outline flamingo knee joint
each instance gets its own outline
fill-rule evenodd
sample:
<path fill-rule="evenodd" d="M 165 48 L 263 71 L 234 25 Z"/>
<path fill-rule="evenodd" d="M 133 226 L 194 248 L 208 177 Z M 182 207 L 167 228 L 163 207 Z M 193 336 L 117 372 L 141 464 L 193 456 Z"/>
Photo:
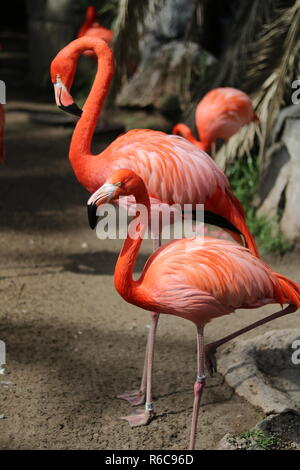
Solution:
<path fill-rule="evenodd" d="M 206 376 L 205 375 L 199 376 L 197 374 L 196 381 L 198 383 L 205 383 L 206 379 Z"/>
<path fill-rule="evenodd" d="M 153 402 L 152 402 L 147 403 L 146 401 L 145 406 L 145 410 L 150 412 L 154 410 Z"/>

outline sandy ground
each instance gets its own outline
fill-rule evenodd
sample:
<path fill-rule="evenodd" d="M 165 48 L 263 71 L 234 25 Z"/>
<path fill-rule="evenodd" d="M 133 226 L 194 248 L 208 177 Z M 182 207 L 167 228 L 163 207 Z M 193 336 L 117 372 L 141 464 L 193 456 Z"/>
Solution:
<path fill-rule="evenodd" d="M 118 393 L 139 385 L 147 331 L 148 314 L 124 302 L 114 290 L 113 281 L 114 266 L 120 245 L 118 241 L 99 241 L 88 227 L 85 208 L 87 194 L 74 179 L 67 157 L 71 129 L 31 123 L 26 112 L 16 112 L 17 106 L 11 106 L 7 113 L 7 130 L 6 134 L 7 166 L 0 169 L 0 218 L 1 222 L 0 245 L 0 337 L 7 345 L 7 374 L 0 377 L 0 425 L 0 449 L 185 449 L 188 438 L 193 397 L 192 390 L 195 372 L 195 333 L 192 325 L 180 319 L 162 317 L 159 327 L 155 363 L 154 378 L 157 418 L 146 427 L 130 429 L 127 423 L 118 419 L 131 411 L 130 405 L 115 398 Z M 251 428 L 263 415 L 233 393 L 219 374 L 208 379 L 201 410 L 197 449 L 212 449 L 226 432 L 238 432 Z M 218 319 L 206 328 L 206 342 L 214 340 L 273 311 L 275 307 L 252 311 L 242 311 L 234 316 Z M 268 258 L 268 262 L 278 271 L 300 281 L 297 255 L 291 254 L 281 260 Z M 259 334 L 271 328 L 299 326 L 299 313 L 275 322 L 249 334 Z M 140 258 L 141 267 L 151 250 L 149 242 L 144 242 Z M 94 149 L 105 148 L 107 141 L 97 138 Z"/>

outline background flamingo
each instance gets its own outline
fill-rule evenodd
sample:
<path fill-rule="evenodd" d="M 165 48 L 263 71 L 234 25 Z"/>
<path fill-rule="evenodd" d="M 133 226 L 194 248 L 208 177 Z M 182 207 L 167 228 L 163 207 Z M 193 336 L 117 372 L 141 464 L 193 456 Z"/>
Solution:
<path fill-rule="evenodd" d="M 144 129 L 133 130 L 119 137 L 100 154 L 94 155 L 91 151 L 91 141 L 114 71 L 113 54 L 105 41 L 87 37 L 83 37 L 72 42 L 60 51 L 51 64 L 51 75 L 54 86 L 57 105 L 64 110 L 80 116 L 72 138 L 69 155 L 70 161 L 78 181 L 91 193 L 104 183 L 111 173 L 121 168 L 128 168 L 138 173 L 143 178 L 150 196 L 151 210 L 155 210 L 165 204 L 178 204 L 182 207 L 186 204 L 205 204 L 205 222 L 214 224 L 226 230 L 240 243 L 242 234 L 249 249 L 257 256 L 258 252 L 253 238 L 246 224 L 243 208 L 231 190 L 227 178 L 208 155 L 181 137 Z M 98 58 L 98 69 L 93 86 L 81 112 L 69 92 L 74 78 L 78 58 L 86 49 L 92 49 Z M 125 393 L 122 397 L 134 405 L 144 403 L 146 382 L 146 365 L 140 390 Z M 152 314 L 148 343 L 153 341 L 159 316 L 156 312 Z M 154 243 L 154 249 L 160 244 L 158 239 Z"/>
<path fill-rule="evenodd" d="M 206 151 L 210 151 L 212 144 L 218 139 L 228 140 L 233 135 L 243 126 L 253 121 L 258 121 L 259 119 L 254 110 L 249 96 L 240 90 L 233 88 L 217 88 L 212 90 L 206 94 L 197 106 L 195 114 L 195 123 L 200 141 L 195 138 L 192 131 L 186 124 L 180 123 L 174 126 L 172 132 L 176 135 L 181 135 L 191 142 L 197 147 Z"/>
<path fill-rule="evenodd" d="M 78 33 L 77 37 L 79 38 L 85 36 L 92 37 L 98 39 L 103 39 L 109 44 L 113 41 L 113 32 L 105 27 L 101 26 L 97 18 L 97 11 L 95 6 L 88 6 L 86 10 L 86 15 L 85 20 Z M 97 57 L 93 51 L 87 49 L 83 54 L 91 58 L 96 61 Z"/>
<path fill-rule="evenodd" d="M 0 163 L 3 163 L 4 161 L 5 156 L 4 149 L 4 132 L 5 118 L 4 109 L 1 103 L 0 106 Z"/>
<path fill-rule="evenodd" d="M 132 276 L 136 259 L 148 221 L 141 220 L 137 227 L 135 237 L 127 236 L 116 265 L 114 278 L 117 291 L 128 302 L 147 310 L 175 315 L 192 321 L 197 329 L 197 374 L 194 389 L 194 401 L 189 449 L 194 449 L 200 400 L 205 384 L 204 364 L 205 354 L 203 331 L 205 325 L 214 318 L 232 313 L 239 308 L 256 308 L 270 303 L 289 304 L 288 307 L 213 344 L 208 351 L 215 350 L 217 346 L 242 333 L 271 320 L 295 311 L 300 307 L 300 287 L 288 279 L 274 272 L 258 258 L 254 256 L 245 248 L 231 242 L 210 238 L 203 239 L 195 237 L 172 241 L 158 250 L 149 258 L 139 279 L 134 281 Z M 98 206 L 109 201 L 115 201 L 121 196 L 133 195 L 138 203 L 146 206 L 150 214 L 150 202 L 144 181 L 131 170 L 121 169 L 111 175 L 103 186 L 92 195 L 88 202 L 90 227 L 94 228 L 97 220 L 96 211 Z M 151 374 L 148 377 L 145 409 L 125 418 L 133 427 L 146 423 L 154 415 L 151 390 Z M 153 343 L 148 352 L 148 371 L 151 370 L 154 350 Z"/>

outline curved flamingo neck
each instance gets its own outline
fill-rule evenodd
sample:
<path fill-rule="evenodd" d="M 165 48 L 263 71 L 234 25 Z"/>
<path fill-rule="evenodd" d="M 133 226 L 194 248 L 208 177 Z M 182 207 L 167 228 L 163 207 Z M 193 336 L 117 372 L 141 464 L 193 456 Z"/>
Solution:
<path fill-rule="evenodd" d="M 173 127 L 172 133 L 176 135 L 180 135 L 186 139 L 198 148 L 202 150 L 208 151 L 210 146 L 205 143 L 204 141 L 200 141 L 195 138 L 192 132 L 192 131 L 186 124 L 182 123 L 179 123 Z"/>
<path fill-rule="evenodd" d="M 77 173 L 86 173 L 83 166 L 88 164 L 88 160 L 94 156 L 91 152 L 91 144 L 96 125 L 102 109 L 104 102 L 109 90 L 110 85 L 114 72 L 114 63 L 113 54 L 105 41 L 100 39 L 96 40 L 93 38 L 83 37 L 71 42 L 70 54 L 76 54 L 76 59 L 86 50 L 89 49 L 93 50 L 98 59 L 98 66 L 97 71 L 92 88 L 86 101 L 83 107 L 83 112 L 75 128 L 72 138 L 70 147 L 69 158 L 76 175 L 85 187 L 86 186 L 82 178 L 82 174 Z M 78 62 L 76 60 L 74 66 L 75 68 Z"/>
<path fill-rule="evenodd" d="M 96 6 L 88 6 L 86 10 L 86 15 L 84 23 L 80 29 L 78 33 L 78 37 L 79 37 L 83 36 L 86 32 L 92 25 L 96 20 L 97 18 Z"/>
<path fill-rule="evenodd" d="M 97 18 L 97 14 L 96 7 L 94 6 L 88 6 L 86 12 L 86 23 L 90 24 L 89 25 L 89 26 L 94 23 Z"/>
<path fill-rule="evenodd" d="M 115 288 L 124 299 L 128 301 L 134 301 L 135 288 L 140 284 L 140 281 L 133 280 L 133 273 L 135 264 L 147 225 L 142 220 L 138 225 L 138 234 L 134 239 L 128 233 L 119 256 L 115 269 L 114 280 Z M 141 179 L 134 194 L 137 204 L 145 206 L 147 209 L 147 214 L 150 215 L 150 200 L 145 185 Z M 129 232 L 136 223 L 138 213 L 134 218 L 129 227 Z"/>

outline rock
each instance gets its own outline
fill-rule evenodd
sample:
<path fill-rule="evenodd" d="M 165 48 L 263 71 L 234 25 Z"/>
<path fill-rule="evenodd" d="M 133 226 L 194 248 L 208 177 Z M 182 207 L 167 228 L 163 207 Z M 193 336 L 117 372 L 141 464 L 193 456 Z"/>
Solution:
<path fill-rule="evenodd" d="M 297 413 L 290 412 L 277 415 L 272 415 L 267 417 L 258 423 L 256 427 L 267 433 L 270 433 L 278 435 L 283 439 L 290 441 L 294 449 L 300 449 L 300 415 Z"/>
<path fill-rule="evenodd" d="M 265 216 L 271 218 L 277 216 L 278 209 L 282 195 L 286 187 L 289 177 L 289 155 L 285 146 L 281 143 L 276 143 L 271 146 L 267 152 L 267 156 L 272 162 L 263 176 L 263 184 L 261 184 L 260 193 L 263 202 L 257 212 L 258 217 Z"/>
<path fill-rule="evenodd" d="M 207 53 L 203 54 L 198 43 L 186 41 L 186 33 L 192 20 L 195 9 L 195 2 L 187 2 L 183 0 L 166 0 L 154 18 L 150 14 L 146 22 L 147 31 L 139 46 L 141 58 L 138 68 L 127 84 L 125 83 L 117 99 L 117 104 L 121 106 L 142 108 L 150 106 L 170 114 L 184 108 L 192 100 L 189 91 L 191 67 L 197 64 L 198 68 L 200 63 L 209 61 L 207 57 L 212 55 Z"/>
<path fill-rule="evenodd" d="M 228 433 L 220 440 L 220 441 L 217 447 L 217 450 L 237 450 L 236 442 L 235 439 L 232 434 Z"/>
<path fill-rule="evenodd" d="M 138 107 L 143 108 L 151 106 L 164 111 L 168 111 L 171 103 L 172 111 L 177 109 L 182 105 L 185 98 L 182 94 L 182 81 L 187 72 L 187 64 L 195 62 L 197 60 L 200 53 L 199 47 L 194 43 L 189 42 L 185 44 L 177 40 L 173 40 L 157 49 L 149 61 L 144 61 L 139 67 L 129 82 L 124 85 L 117 99 L 117 106 Z"/>
<path fill-rule="evenodd" d="M 158 112 L 147 112 L 143 110 L 130 110 L 126 112 L 122 111 L 119 114 L 119 118 L 122 122 L 127 132 L 132 129 L 142 128 L 163 131 L 167 133 L 171 133 L 172 126 L 171 122 L 164 116 Z"/>
<path fill-rule="evenodd" d="M 266 155 L 266 164 L 262 175 L 259 192 L 257 215 L 271 218 L 278 215 L 279 209 L 283 212 L 280 222 L 280 228 L 287 239 L 294 242 L 300 239 L 300 207 L 298 202 L 300 198 L 300 161 L 299 146 L 300 124 L 300 110 L 298 105 L 292 105 L 282 110 L 280 113 L 272 135 L 272 144 Z"/>
<path fill-rule="evenodd" d="M 237 394 L 249 401 L 253 406 L 261 408 L 265 414 L 278 414 L 292 411 L 296 413 L 300 413 L 300 380 L 298 371 L 299 366 L 293 364 L 291 359 L 293 354 L 292 343 L 300 338 L 300 329 L 287 329 L 271 331 L 261 336 L 244 341 L 233 343 L 223 350 L 218 359 L 218 370 L 224 377 L 229 386 L 233 387 Z"/>
<path fill-rule="evenodd" d="M 299 416 L 291 413 L 284 413 L 286 414 L 273 415 L 266 418 L 256 425 L 255 428 L 236 435 L 228 433 L 220 441 L 216 449 L 219 450 L 295 450 L 299 449 Z"/>
<path fill-rule="evenodd" d="M 284 235 L 290 240 L 295 240 L 300 238 L 300 208 L 299 204 L 300 196 L 300 158 L 299 147 L 300 125 L 300 119 L 296 120 L 288 119 L 286 123 L 283 139 L 290 157 L 289 166 L 289 176 L 285 193 L 285 205 L 283 215 L 281 221 L 281 228 Z"/>
<path fill-rule="evenodd" d="M 185 35 L 187 25 L 190 21 L 195 7 L 194 2 L 186 2 L 186 0 L 165 0 L 164 4 L 157 16 L 155 20 L 151 22 L 151 26 L 149 32 L 158 37 L 163 37 L 167 40 L 174 39 Z"/>

